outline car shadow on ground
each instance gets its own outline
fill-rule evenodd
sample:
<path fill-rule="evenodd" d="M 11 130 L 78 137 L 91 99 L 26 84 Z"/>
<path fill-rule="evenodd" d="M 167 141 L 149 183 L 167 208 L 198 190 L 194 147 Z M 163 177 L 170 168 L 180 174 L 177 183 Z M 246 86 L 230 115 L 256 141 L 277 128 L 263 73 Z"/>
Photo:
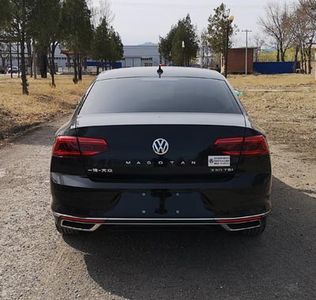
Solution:
<path fill-rule="evenodd" d="M 207 231 L 185 230 L 119 231 L 110 231 L 106 230 L 74 237 L 64 237 L 67 244 L 83 252 L 88 274 L 108 293 L 130 299 L 177 299 L 181 298 L 192 299 L 221 298 L 228 299 L 252 299 L 291 298 L 310 299 L 315 292 L 313 282 L 316 275 L 315 266 L 315 233 L 316 200 L 274 178 L 272 198 L 274 208 L 266 231 L 262 236 L 253 238 L 227 233 L 219 228 L 213 228 Z"/>

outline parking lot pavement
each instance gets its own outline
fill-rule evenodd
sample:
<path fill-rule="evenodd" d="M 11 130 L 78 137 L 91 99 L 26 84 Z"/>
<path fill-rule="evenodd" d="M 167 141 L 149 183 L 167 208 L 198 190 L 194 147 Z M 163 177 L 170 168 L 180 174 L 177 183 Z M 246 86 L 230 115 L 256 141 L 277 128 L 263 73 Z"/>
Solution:
<path fill-rule="evenodd" d="M 126 231 L 112 231 L 104 230 L 94 233 L 64 238 L 55 231 L 50 208 L 49 179 L 49 162 L 53 133 L 63 120 L 36 130 L 0 149 L 0 213 L 0 299 L 9 299 L 197 299 L 316 299 L 316 173 L 315 163 L 309 160 L 301 160 L 281 146 L 272 144 L 274 174 L 272 199 L 273 209 L 266 232 L 260 238 L 251 238 L 229 234 L 217 228 L 207 231 L 184 230 Z"/>

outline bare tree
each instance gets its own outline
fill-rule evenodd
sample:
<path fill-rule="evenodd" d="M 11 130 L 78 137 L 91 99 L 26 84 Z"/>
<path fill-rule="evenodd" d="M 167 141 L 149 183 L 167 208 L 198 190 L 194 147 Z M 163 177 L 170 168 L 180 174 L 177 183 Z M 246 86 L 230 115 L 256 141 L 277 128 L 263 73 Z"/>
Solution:
<path fill-rule="evenodd" d="M 291 13 L 288 4 L 281 5 L 276 2 L 271 2 L 266 6 L 265 11 L 265 17 L 259 18 L 259 23 L 263 28 L 264 32 L 275 42 L 277 50 L 277 61 L 281 61 L 284 62 L 285 60 L 287 50 L 290 48 L 293 38 L 292 30 L 291 25 Z"/>
<path fill-rule="evenodd" d="M 255 61 L 258 61 L 259 59 L 259 55 L 261 51 L 263 46 L 266 44 L 265 41 L 260 34 L 256 34 L 253 38 L 252 40 L 254 45 L 256 49 Z"/>
<path fill-rule="evenodd" d="M 200 39 L 200 48 L 201 66 L 204 68 L 208 68 L 210 65 L 210 49 L 208 41 L 208 33 L 206 29 L 202 31 Z"/>
<path fill-rule="evenodd" d="M 316 15 L 316 0 L 300 0 L 299 3 L 301 8 L 307 16 L 315 21 Z M 316 27 L 316 24 L 315 25 Z"/>
<path fill-rule="evenodd" d="M 114 13 L 111 9 L 111 4 L 109 0 L 99 0 L 98 6 L 93 4 L 95 3 L 91 0 L 87 2 L 91 12 L 91 16 L 92 22 L 95 28 L 100 24 L 103 19 L 106 19 L 108 24 L 112 23 L 115 17 Z"/>
<path fill-rule="evenodd" d="M 308 0 L 309 1 L 303 1 L 298 5 L 296 6 L 291 18 L 291 25 L 293 37 L 293 46 L 295 49 L 295 62 L 299 61 L 298 60 L 298 56 L 300 56 L 301 65 L 300 68 L 302 70 L 306 73 L 311 73 L 312 51 L 312 47 L 315 41 L 316 33 L 316 27 L 315 22 L 313 18 L 308 17 L 307 11 L 307 4 L 312 4 L 312 2 Z"/>
<path fill-rule="evenodd" d="M 22 92 L 25 96 L 29 94 L 28 85 L 26 73 L 26 59 L 25 55 L 26 53 L 25 48 L 27 35 L 28 19 L 30 1 L 24 0 L 11 0 L 11 14 L 10 35 L 16 39 L 20 45 L 20 52 L 18 55 L 18 67 L 20 67 L 19 58 L 21 59 L 21 72 L 22 88 Z"/>

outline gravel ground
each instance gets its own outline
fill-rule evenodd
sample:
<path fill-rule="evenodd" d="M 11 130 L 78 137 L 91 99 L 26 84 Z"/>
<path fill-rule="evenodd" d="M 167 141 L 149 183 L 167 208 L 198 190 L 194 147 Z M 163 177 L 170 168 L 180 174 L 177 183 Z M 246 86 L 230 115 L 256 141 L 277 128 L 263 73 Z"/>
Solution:
<path fill-rule="evenodd" d="M 53 133 L 62 122 L 55 122 L 29 133 L 23 137 L 0 149 L 0 285 L 0 299 L 207 299 L 316 299 L 316 165 L 310 158 L 302 159 L 302 154 L 290 153 L 285 146 L 272 144 L 274 174 L 272 199 L 274 207 L 266 232 L 260 238 L 250 238 L 232 235 L 215 228 L 210 231 L 105 231 L 64 238 L 55 231 L 50 208 L 49 179 L 49 162 Z"/>

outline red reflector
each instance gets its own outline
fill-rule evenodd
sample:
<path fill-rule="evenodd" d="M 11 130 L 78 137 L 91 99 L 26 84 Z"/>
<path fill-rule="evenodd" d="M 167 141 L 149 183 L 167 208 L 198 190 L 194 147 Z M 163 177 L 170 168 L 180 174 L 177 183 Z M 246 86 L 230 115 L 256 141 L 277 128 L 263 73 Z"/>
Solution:
<path fill-rule="evenodd" d="M 239 155 L 250 156 L 265 155 L 269 154 L 269 150 L 268 145 L 264 136 L 262 134 L 257 136 L 253 136 L 242 138 L 244 137 L 228 138 L 221 138 L 216 140 L 214 145 L 216 150 L 222 154 L 227 155 L 232 155 L 230 156 Z"/>
<path fill-rule="evenodd" d="M 80 137 L 79 138 L 71 136 L 58 136 L 53 147 L 53 156 L 91 156 L 95 155 L 104 151 L 108 148 L 107 142 L 103 139 Z"/>
<path fill-rule="evenodd" d="M 262 216 L 257 216 L 253 217 L 239 218 L 227 219 L 223 219 L 217 220 L 217 223 L 223 224 L 236 223 L 243 223 L 259 221 L 262 219 Z"/>

